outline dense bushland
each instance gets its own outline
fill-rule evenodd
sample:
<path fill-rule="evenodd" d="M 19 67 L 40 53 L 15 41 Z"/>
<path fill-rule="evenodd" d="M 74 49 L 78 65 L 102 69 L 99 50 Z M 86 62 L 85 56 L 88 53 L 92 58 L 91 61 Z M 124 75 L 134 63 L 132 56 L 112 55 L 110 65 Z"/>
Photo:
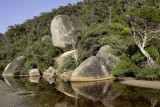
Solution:
<path fill-rule="evenodd" d="M 76 30 L 79 36 L 75 47 L 79 50 L 79 63 L 86 59 L 90 56 L 96 54 L 100 47 L 106 44 L 110 45 L 112 47 L 111 52 L 116 55 L 120 57 L 122 61 L 118 63 L 116 67 L 113 70 L 113 74 L 117 76 L 123 75 L 126 76 L 136 76 L 137 78 L 150 79 L 159 79 L 159 68 L 156 68 L 160 61 L 159 55 L 160 49 L 159 51 L 160 44 L 159 40 L 160 12 L 160 2 L 157 0 L 84 0 L 83 2 L 79 2 L 75 5 L 69 4 L 66 6 L 61 6 L 57 9 L 54 9 L 50 12 L 43 13 L 42 12 L 40 16 L 36 16 L 32 19 L 26 20 L 22 25 L 17 25 L 9 26 L 8 31 L 4 34 L 0 34 L 0 71 L 2 72 L 7 64 L 15 58 L 21 55 L 26 56 L 26 62 L 15 70 L 18 71 L 22 74 L 27 74 L 29 69 L 38 68 L 42 71 L 46 69 L 50 66 L 55 66 L 54 61 L 54 57 L 58 55 L 63 51 L 53 46 L 51 42 L 46 42 L 41 41 L 41 38 L 46 35 L 51 35 L 50 30 L 50 23 L 54 16 L 62 14 L 63 15 L 68 15 L 77 19 L 84 25 L 86 26 L 86 29 L 83 31 Z M 75 68 L 73 59 L 69 58 L 64 61 L 63 69 L 71 69 Z M 147 65 L 151 65 L 148 69 L 143 67 L 149 66 Z M 150 77 L 147 75 L 153 75 Z M 154 68 L 150 67 L 153 66 Z"/>

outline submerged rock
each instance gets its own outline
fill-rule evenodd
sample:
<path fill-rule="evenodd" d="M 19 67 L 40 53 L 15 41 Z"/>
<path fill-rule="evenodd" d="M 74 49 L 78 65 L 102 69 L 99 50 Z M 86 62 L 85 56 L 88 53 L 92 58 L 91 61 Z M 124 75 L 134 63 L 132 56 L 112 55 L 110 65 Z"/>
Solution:
<path fill-rule="evenodd" d="M 90 57 L 79 65 L 74 71 L 72 74 L 71 79 L 71 81 L 94 81 L 99 80 L 110 79 L 115 78 L 112 75 L 112 69 L 116 64 L 119 60 L 120 62 L 119 58 L 110 53 L 110 47 L 107 45 L 106 45 L 102 47 L 101 48 L 97 54 L 96 56 L 92 56 Z"/>
<path fill-rule="evenodd" d="M 41 72 L 37 69 L 31 69 L 29 72 L 29 76 L 32 77 L 36 77 L 41 76 L 40 73 Z"/>
<path fill-rule="evenodd" d="M 55 60 L 59 68 L 61 67 L 65 58 L 72 56 L 73 58 L 77 57 L 77 50 L 70 50 L 72 51 L 68 51 L 64 53 L 58 57 L 55 58 Z"/>
<path fill-rule="evenodd" d="M 15 71 L 16 67 L 23 63 L 25 61 L 25 57 L 23 56 L 21 56 L 15 59 L 6 66 L 4 71 L 2 75 L 13 75 L 14 71 Z"/>
<path fill-rule="evenodd" d="M 54 17 L 51 24 L 51 25 L 52 41 L 54 45 L 55 46 L 60 48 L 64 48 L 62 49 L 67 48 L 67 49 L 70 48 L 68 49 L 72 48 L 72 44 L 74 40 L 75 42 L 77 38 L 77 35 L 76 35 L 72 32 L 77 29 L 82 30 L 84 29 L 84 25 L 83 27 L 77 20 L 66 15 L 59 15 L 55 17 Z"/>

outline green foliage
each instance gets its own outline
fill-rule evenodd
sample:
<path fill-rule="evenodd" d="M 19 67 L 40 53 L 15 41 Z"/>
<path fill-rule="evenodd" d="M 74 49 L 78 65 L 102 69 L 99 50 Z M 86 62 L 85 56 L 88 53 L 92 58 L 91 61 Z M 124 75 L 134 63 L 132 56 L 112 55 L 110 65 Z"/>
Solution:
<path fill-rule="evenodd" d="M 32 46 L 28 47 L 24 54 L 24 55 L 26 58 L 26 59 L 25 63 L 21 66 L 17 67 L 17 69 L 15 70 L 20 71 L 21 74 L 28 74 L 29 70 L 34 68 L 38 68 L 40 71 L 44 71 L 45 70 L 50 66 L 54 66 L 55 63 L 54 58 L 55 57 L 61 53 L 61 51 L 57 48 L 52 45 L 52 43 L 48 42 L 46 43 L 42 41 L 39 41 L 35 42 Z"/>
<path fill-rule="evenodd" d="M 107 24 L 103 23 L 96 25 L 94 24 L 90 26 L 83 32 L 81 37 L 79 41 L 78 41 L 81 47 L 80 47 L 82 50 L 79 55 L 80 57 L 80 59 L 84 59 L 88 57 L 88 56 L 95 55 L 97 51 L 98 51 L 100 47 L 106 44 L 110 45 L 112 47 L 111 52 L 114 54 L 122 54 L 122 52 L 123 52 L 128 48 L 127 44 L 128 43 L 124 41 L 126 40 L 121 39 L 121 36 L 119 35 L 114 34 L 109 31 L 108 26 Z"/>
<path fill-rule="evenodd" d="M 2 74 L 4 70 L 7 65 L 8 64 L 4 64 L 6 63 L 0 61 L 0 74 Z"/>
<path fill-rule="evenodd" d="M 109 28 L 114 34 L 121 35 L 122 38 L 126 38 L 130 36 L 131 32 L 131 29 L 130 28 L 123 25 L 119 23 L 111 23 L 109 26 Z"/>
<path fill-rule="evenodd" d="M 154 21 L 160 22 L 160 9 L 155 7 L 147 7 L 149 6 L 142 8 L 138 10 L 134 13 L 131 13 L 131 15 L 143 17 L 142 18 L 152 19 Z"/>
<path fill-rule="evenodd" d="M 136 75 L 136 78 L 141 79 L 146 79 L 153 80 L 160 79 L 160 67 L 158 68 L 147 68 L 141 69 L 141 71 L 136 73 L 135 77 Z"/>
<path fill-rule="evenodd" d="M 15 75 L 17 76 L 20 75 L 20 71 L 15 71 L 14 74 Z"/>
<path fill-rule="evenodd" d="M 49 29 L 46 29 L 42 31 L 41 32 L 40 34 L 42 38 L 44 36 L 46 35 L 50 35 L 50 33 Z"/>
<path fill-rule="evenodd" d="M 152 46 L 150 46 L 145 49 L 149 54 L 152 58 L 154 60 L 158 62 L 159 58 L 159 54 L 158 49 L 157 47 L 150 45 Z"/>
<path fill-rule="evenodd" d="M 64 87 L 65 92 L 72 94 L 74 91 L 71 86 L 71 82 L 66 82 L 63 80 L 62 79 L 62 83 Z"/>
<path fill-rule="evenodd" d="M 102 37 L 99 41 L 100 41 L 100 43 L 102 46 L 106 44 L 110 45 L 112 48 L 110 51 L 112 53 L 116 55 L 120 55 L 128 49 L 128 45 L 126 40 L 120 38 L 122 37 L 119 35 L 115 35 L 110 33 L 110 34 L 107 35 Z"/>
<path fill-rule="evenodd" d="M 135 64 L 130 61 L 128 62 L 124 60 L 123 60 L 117 64 L 116 67 L 113 68 L 112 74 L 115 76 L 122 76 L 120 75 L 129 76 L 134 76 L 134 73 L 139 71 L 139 69 Z"/>
<path fill-rule="evenodd" d="M 120 56 L 121 61 L 122 60 L 124 60 L 128 62 L 130 61 L 129 55 L 124 53 Z"/>
<path fill-rule="evenodd" d="M 76 63 L 74 58 L 70 56 L 71 57 L 66 57 L 63 61 L 63 63 L 61 69 L 64 70 L 64 69 L 73 70 L 76 68 Z"/>
<path fill-rule="evenodd" d="M 143 56 L 142 53 L 139 51 L 138 51 L 132 56 L 131 57 L 132 62 L 137 63 L 143 61 L 145 58 L 144 54 Z"/>
<path fill-rule="evenodd" d="M 54 62 L 54 58 L 62 52 L 53 46 L 54 45 L 50 42 L 45 43 L 41 41 L 42 37 L 46 35 L 51 35 L 50 28 L 50 24 L 52 19 L 57 15 L 67 15 L 72 16 L 79 20 L 83 24 L 87 26 L 86 30 L 82 31 L 76 29 L 73 31 L 78 37 L 78 43 L 76 43 L 76 47 L 79 51 L 79 60 L 82 61 L 91 56 L 96 54 L 100 47 L 107 44 L 111 46 L 111 52 L 116 55 L 122 55 L 121 59 L 126 61 L 126 65 L 129 68 L 123 72 L 120 69 L 121 74 L 127 72 L 131 72 L 130 69 L 135 66 L 130 62 L 130 59 L 133 63 L 138 64 L 146 59 L 144 57 L 137 49 L 130 48 L 132 44 L 129 37 L 131 33 L 130 25 L 127 25 L 126 15 L 129 14 L 137 16 L 151 20 L 160 22 L 160 18 L 159 1 L 157 0 L 112 0 L 86 0 L 83 2 L 79 2 L 75 5 L 68 4 L 67 6 L 61 6 L 57 9 L 54 9 L 50 12 L 41 13 L 40 16 L 36 16 L 32 19 L 26 20 L 23 24 L 19 25 L 13 25 L 8 27 L 8 31 L 4 34 L 0 34 L 0 72 L 2 72 L 7 64 L 14 59 L 22 55 L 26 56 L 26 62 L 17 68 L 16 71 L 26 75 L 28 71 L 33 68 L 37 68 L 42 71 L 46 69 L 50 66 L 56 66 Z M 159 41 L 154 39 L 151 43 L 151 45 L 148 45 L 146 49 L 145 49 L 156 62 L 160 62 L 158 49 L 160 45 Z M 64 69 L 73 69 L 75 66 L 74 60 L 68 59 L 64 64 Z"/>

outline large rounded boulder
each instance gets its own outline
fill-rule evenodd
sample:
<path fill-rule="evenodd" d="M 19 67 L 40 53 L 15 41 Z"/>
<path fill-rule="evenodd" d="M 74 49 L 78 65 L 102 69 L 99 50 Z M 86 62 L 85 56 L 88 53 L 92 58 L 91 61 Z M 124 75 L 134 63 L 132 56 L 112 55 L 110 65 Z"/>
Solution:
<path fill-rule="evenodd" d="M 19 56 L 21 57 L 18 57 L 11 62 L 6 66 L 4 71 L 2 75 L 13 75 L 14 72 L 17 66 L 18 66 L 24 62 L 25 62 L 25 57 L 23 56 Z"/>
<path fill-rule="evenodd" d="M 120 61 L 120 59 L 114 55 L 110 53 L 110 46 L 106 45 L 102 47 L 101 47 L 96 56 L 92 56 L 87 59 L 83 62 L 76 68 L 72 74 L 71 79 L 71 81 L 94 81 L 99 80 L 110 79 L 115 78 L 112 75 L 112 68 L 115 67 L 116 63 Z"/>
<path fill-rule="evenodd" d="M 85 27 L 81 25 L 77 20 L 66 15 L 59 15 L 55 17 L 54 17 L 51 23 L 51 29 L 52 37 L 52 41 L 54 45 L 54 46 L 64 49 L 68 48 L 67 49 L 73 48 L 72 47 L 73 42 L 75 42 L 77 38 L 77 37 L 76 33 L 75 35 L 73 31 L 79 29 L 79 30 L 83 30 L 84 28 Z"/>

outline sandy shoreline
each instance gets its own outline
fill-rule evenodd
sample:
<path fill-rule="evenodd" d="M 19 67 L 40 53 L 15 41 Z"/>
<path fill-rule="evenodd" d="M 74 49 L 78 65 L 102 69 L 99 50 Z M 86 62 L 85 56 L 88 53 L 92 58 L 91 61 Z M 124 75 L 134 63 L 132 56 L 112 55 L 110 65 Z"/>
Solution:
<path fill-rule="evenodd" d="M 121 83 L 127 85 L 139 87 L 146 88 L 156 89 L 160 89 L 160 81 L 153 81 L 139 80 L 124 80 L 126 81 L 122 81 Z"/>

